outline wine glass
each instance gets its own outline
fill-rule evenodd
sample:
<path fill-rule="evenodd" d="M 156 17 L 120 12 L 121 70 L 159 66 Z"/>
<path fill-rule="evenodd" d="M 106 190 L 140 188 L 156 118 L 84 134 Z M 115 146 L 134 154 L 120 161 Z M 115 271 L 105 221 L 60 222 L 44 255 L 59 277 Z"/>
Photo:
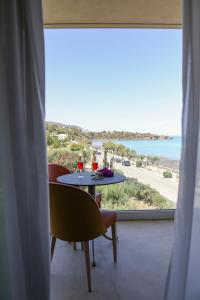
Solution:
<path fill-rule="evenodd" d="M 94 172 L 95 174 L 98 168 L 98 162 L 94 161 L 92 163 L 92 168 Z"/>
<path fill-rule="evenodd" d="M 77 168 L 79 169 L 79 173 L 78 178 L 83 178 L 83 174 L 82 176 L 81 173 L 83 169 L 83 162 L 82 161 L 78 161 L 77 164 Z"/>

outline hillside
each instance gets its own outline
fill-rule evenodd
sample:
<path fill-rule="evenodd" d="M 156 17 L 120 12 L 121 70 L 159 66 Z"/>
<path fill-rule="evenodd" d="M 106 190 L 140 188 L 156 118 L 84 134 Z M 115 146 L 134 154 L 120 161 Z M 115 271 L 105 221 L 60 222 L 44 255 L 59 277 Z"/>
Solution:
<path fill-rule="evenodd" d="M 98 131 L 100 132 L 85 130 L 79 126 L 73 125 L 67 125 L 62 123 L 52 122 L 46 122 L 46 126 L 47 130 L 49 133 L 60 134 L 65 133 L 71 136 L 74 135 L 74 137 L 79 138 L 77 137 L 84 138 L 90 140 L 96 139 L 97 140 L 142 140 L 159 140 L 170 139 L 170 137 L 169 136 L 161 135 L 150 133 L 140 133 L 132 131 Z"/>

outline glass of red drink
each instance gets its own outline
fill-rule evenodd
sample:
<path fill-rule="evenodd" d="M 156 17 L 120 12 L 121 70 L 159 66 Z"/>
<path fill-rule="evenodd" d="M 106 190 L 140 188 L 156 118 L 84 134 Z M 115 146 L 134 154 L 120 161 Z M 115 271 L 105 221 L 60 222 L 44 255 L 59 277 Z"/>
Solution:
<path fill-rule="evenodd" d="M 98 162 L 94 161 L 96 162 L 92 162 L 92 168 L 94 172 L 96 172 L 98 168 Z"/>
<path fill-rule="evenodd" d="M 78 177 L 80 178 L 84 177 L 81 175 L 81 173 L 83 169 L 83 162 L 82 161 L 78 161 L 77 164 L 77 168 L 79 169 L 79 173 Z"/>

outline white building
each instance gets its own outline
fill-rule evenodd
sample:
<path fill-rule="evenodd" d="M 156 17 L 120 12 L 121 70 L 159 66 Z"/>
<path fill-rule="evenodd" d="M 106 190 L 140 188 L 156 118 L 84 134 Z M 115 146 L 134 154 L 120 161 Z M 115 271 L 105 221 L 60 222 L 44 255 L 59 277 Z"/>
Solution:
<path fill-rule="evenodd" d="M 59 140 L 63 140 L 67 138 L 67 134 L 58 134 L 57 136 Z"/>

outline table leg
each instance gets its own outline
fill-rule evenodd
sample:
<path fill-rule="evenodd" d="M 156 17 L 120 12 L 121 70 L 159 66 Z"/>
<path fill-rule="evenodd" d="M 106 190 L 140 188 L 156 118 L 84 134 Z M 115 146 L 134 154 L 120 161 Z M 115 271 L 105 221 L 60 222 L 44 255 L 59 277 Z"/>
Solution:
<path fill-rule="evenodd" d="M 95 200 L 95 186 L 88 186 L 88 192 L 92 195 L 90 196 L 94 197 Z"/>
<path fill-rule="evenodd" d="M 113 240 L 111 236 L 110 238 L 107 234 L 103 234 L 103 237 L 107 239 L 108 240 L 112 241 Z M 116 240 L 118 241 L 118 236 L 116 236 Z"/>
<path fill-rule="evenodd" d="M 94 267 L 96 267 L 95 257 L 94 250 L 94 240 L 92 240 L 92 258 L 93 256 L 92 265 Z M 88 186 L 88 191 L 91 195 L 92 196 L 93 196 L 95 200 L 95 186 Z"/>

